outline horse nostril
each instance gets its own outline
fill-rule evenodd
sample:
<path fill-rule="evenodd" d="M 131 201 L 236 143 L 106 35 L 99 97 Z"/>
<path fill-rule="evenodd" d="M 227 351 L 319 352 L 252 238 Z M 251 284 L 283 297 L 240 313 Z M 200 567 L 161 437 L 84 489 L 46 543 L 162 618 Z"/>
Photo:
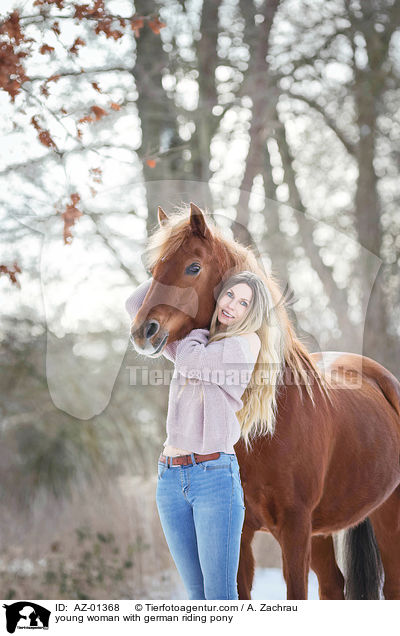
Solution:
<path fill-rule="evenodd" d="M 155 320 L 152 320 L 146 327 L 145 331 L 145 335 L 146 339 L 148 339 L 155 335 L 158 331 L 160 327 L 159 323 Z"/>

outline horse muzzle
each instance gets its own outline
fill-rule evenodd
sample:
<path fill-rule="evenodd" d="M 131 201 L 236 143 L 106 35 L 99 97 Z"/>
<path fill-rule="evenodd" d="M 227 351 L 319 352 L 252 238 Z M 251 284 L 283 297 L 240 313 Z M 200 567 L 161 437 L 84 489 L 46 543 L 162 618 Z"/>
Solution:
<path fill-rule="evenodd" d="M 139 354 L 151 357 L 159 357 L 168 339 L 169 333 L 161 328 L 159 322 L 155 319 L 146 320 L 138 329 L 131 331 L 130 340 L 135 350 Z"/>

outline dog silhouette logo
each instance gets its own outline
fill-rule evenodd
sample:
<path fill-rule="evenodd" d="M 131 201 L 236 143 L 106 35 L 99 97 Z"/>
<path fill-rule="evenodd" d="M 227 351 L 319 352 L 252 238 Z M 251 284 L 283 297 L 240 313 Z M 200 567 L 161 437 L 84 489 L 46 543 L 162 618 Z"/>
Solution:
<path fill-rule="evenodd" d="M 16 628 L 21 629 L 48 629 L 50 616 L 51 612 L 45 608 L 39 605 L 29 601 L 21 601 L 8 605 L 4 604 L 3 606 L 6 610 L 6 623 L 7 631 L 12 634 L 15 632 Z"/>

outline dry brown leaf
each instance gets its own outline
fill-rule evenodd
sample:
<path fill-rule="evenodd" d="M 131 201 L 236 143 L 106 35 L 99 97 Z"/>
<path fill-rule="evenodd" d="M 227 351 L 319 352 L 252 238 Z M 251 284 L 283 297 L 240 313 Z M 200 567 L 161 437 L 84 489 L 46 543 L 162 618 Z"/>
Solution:
<path fill-rule="evenodd" d="M 80 38 L 78 38 L 80 37 L 76 38 L 73 44 L 69 49 L 69 51 L 73 54 L 77 55 L 79 52 L 79 51 L 78 47 L 86 45 L 86 42 Z"/>
<path fill-rule="evenodd" d="M 50 46 L 46 44 L 43 44 L 39 50 L 39 51 L 43 56 L 43 54 L 52 52 L 55 50 L 54 47 Z"/>
<path fill-rule="evenodd" d="M 100 120 L 100 119 L 108 114 L 104 109 L 98 106 L 95 105 L 91 107 L 91 111 L 94 113 L 96 121 Z"/>
<path fill-rule="evenodd" d="M 16 277 L 16 273 L 21 273 L 21 270 L 17 263 L 14 263 L 11 267 L 4 265 L 0 265 L 0 275 L 3 274 L 8 276 L 11 282 L 11 283 L 17 285 L 20 289 L 20 284 Z"/>
<path fill-rule="evenodd" d="M 77 193 L 72 193 L 71 196 L 71 203 L 67 205 L 65 211 L 61 213 L 64 223 L 63 236 L 65 244 L 70 244 L 72 241 L 72 235 L 71 228 L 75 225 L 76 221 L 84 214 L 76 207 L 80 200 L 80 195 Z"/>
<path fill-rule="evenodd" d="M 155 16 L 148 21 L 148 24 L 151 29 L 155 34 L 159 34 L 161 29 L 165 27 L 166 25 L 165 23 L 161 22 L 157 16 Z"/>

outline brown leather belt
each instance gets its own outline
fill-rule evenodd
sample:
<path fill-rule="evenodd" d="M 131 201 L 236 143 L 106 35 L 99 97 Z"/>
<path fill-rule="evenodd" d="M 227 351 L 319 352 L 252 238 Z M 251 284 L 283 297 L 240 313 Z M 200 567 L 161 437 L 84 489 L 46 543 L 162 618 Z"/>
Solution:
<path fill-rule="evenodd" d="M 172 465 L 189 465 L 193 463 L 191 455 L 183 455 L 181 456 L 176 456 L 172 458 Z M 214 452 L 216 453 L 207 454 L 203 455 L 194 453 L 194 456 L 196 463 L 220 458 L 220 452 Z M 161 452 L 159 459 L 162 463 L 166 463 L 166 457 Z"/>

